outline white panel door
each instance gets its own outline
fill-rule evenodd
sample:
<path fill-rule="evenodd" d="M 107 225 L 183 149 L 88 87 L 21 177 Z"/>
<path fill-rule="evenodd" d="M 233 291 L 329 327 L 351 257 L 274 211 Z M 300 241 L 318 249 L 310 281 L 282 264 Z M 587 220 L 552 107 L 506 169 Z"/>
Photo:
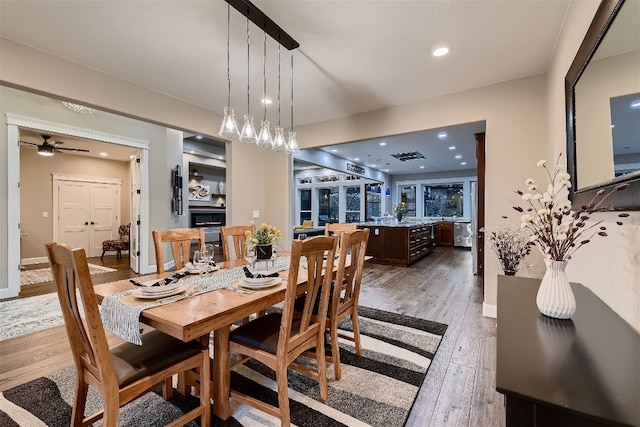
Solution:
<path fill-rule="evenodd" d="M 91 194 L 90 198 L 91 202 L 89 237 L 89 243 L 90 249 L 87 256 L 92 257 L 100 256 L 102 253 L 102 242 L 106 240 L 115 239 L 119 238 L 118 232 L 119 224 L 118 212 L 119 190 L 119 186 L 112 184 L 105 184 L 97 183 L 91 185 Z"/>
<path fill-rule="evenodd" d="M 73 247 L 81 247 L 87 250 L 89 246 L 89 234 L 90 202 L 91 184 L 83 182 L 69 181 L 60 181 L 57 186 L 58 206 L 57 218 L 58 222 L 58 235 L 53 238 L 59 243 L 67 244 Z"/>
<path fill-rule="evenodd" d="M 99 257 L 102 253 L 102 241 L 118 238 L 118 230 L 120 218 L 120 197 L 121 185 L 108 182 L 97 182 L 89 179 L 85 181 L 77 179 L 58 179 L 54 177 L 57 192 L 54 207 L 57 206 L 57 223 L 54 223 L 54 241 L 67 244 L 75 248 L 84 248 L 88 257 Z"/>

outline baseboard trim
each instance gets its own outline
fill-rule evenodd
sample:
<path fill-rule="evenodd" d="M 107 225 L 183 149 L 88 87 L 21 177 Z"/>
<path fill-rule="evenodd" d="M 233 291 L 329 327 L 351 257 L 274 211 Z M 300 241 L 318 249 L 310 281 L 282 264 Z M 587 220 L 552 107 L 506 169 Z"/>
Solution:
<path fill-rule="evenodd" d="M 45 263 L 49 263 L 49 259 L 46 257 L 35 257 L 37 258 L 32 258 L 22 259 L 21 264 L 22 265 L 29 265 Z"/>
<path fill-rule="evenodd" d="M 497 318 L 497 306 L 495 305 L 491 305 L 484 303 L 483 304 L 483 313 L 482 313 L 484 317 Z"/>

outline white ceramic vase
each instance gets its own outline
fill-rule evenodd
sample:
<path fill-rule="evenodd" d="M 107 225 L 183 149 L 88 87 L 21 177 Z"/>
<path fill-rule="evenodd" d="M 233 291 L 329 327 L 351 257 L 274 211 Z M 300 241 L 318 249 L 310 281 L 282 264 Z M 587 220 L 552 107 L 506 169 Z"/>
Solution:
<path fill-rule="evenodd" d="M 547 261 L 547 270 L 542 280 L 537 294 L 536 303 L 541 313 L 549 317 L 559 319 L 569 319 L 575 313 L 576 307 L 576 301 L 565 271 L 567 261 Z"/>

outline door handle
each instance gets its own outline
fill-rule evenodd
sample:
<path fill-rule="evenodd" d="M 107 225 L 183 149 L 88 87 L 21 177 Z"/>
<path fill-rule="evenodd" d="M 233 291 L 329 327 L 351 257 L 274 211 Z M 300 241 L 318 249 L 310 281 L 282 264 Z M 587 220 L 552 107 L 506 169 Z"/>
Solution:
<path fill-rule="evenodd" d="M 95 225 L 96 223 L 95 224 L 92 220 L 91 225 Z"/>
<path fill-rule="evenodd" d="M 84 225 L 89 225 L 89 223 L 85 221 Z"/>

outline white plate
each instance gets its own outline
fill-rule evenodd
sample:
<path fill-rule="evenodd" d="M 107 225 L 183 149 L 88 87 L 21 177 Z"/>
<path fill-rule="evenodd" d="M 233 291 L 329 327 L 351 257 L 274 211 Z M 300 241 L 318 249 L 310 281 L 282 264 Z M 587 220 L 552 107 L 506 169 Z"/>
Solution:
<path fill-rule="evenodd" d="M 182 271 L 185 271 L 190 274 L 200 274 L 199 270 L 195 268 L 191 262 L 190 262 L 188 263 L 187 263 Z M 216 265 L 217 266 L 209 266 L 207 273 L 213 272 L 216 271 L 220 269 L 220 267 Z"/>
<path fill-rule="evenodd" d="M 276 279 L 278 279 L 278 277 L 274 277 L 256 278 L 251 278 L 245 277 L 244 280 L 246 283 L 254 285 L 266 284 L 271 282 Z"/>
<path fill-rule="evenodd" d="M 155 299 L 162 298 L 178 294 L 188 289 L 190 284 L 184 283 L 177 283 L 170 285 L 165 286 L 150 288 L 143 288 L 137 289 L 132 293 L 136 298 L 147 299 Z"/>
<path fill-rule="evenodd" d="M 263 283 L 258 284 L 254 283 L 247 283 L 246 278 L 242 278 L 238 283 L 241 287 L 254 290 L 258 289 L 262 289 L 272 287 L 280 284 L 283 281 L 279 278 L 271 278 L 270 277 L 271 281 Z"/>

